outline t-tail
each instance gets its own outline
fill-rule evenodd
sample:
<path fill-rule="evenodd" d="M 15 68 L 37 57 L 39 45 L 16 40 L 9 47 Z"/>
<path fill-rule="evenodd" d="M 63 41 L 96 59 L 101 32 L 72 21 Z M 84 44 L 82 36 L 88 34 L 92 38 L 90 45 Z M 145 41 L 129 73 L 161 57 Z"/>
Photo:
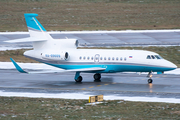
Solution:
<path fill-rule="evenodd" d="M 49 40 L 52 40 L 53 39 L 41 24 L 36 18 L 38 15 L 39 14 L 31 13 L 28 13 L 24 14 L 24 15 L 28 29 L 30 36 L 29 38 L 17 39 L 8 41 L 4 41 L 7 42 L 11 43 L 24 42 L 33 42 L 33 48 L 36 49 L 37 49 L 43 44 Z"/>
<path fill-rule="evenodd" d="M 39 14 L 31 13 L 27 13 L 25 14 L 24 14 L 27 26 L 29 31 L 30 37 L 49 39 L 53 39 L 52 38 L 47 32 L 43 26 L 41 24 L 36 18 L 38 15 Z"/>

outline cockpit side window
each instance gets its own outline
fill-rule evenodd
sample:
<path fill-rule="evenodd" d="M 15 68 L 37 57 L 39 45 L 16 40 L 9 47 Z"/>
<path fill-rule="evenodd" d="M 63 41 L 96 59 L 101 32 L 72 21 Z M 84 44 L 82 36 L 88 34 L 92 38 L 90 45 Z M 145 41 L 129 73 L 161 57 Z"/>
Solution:
<path fill-rule="evenodd" d="M 151 59 L 150 54 L 149 56 L 148 54 L 147 59 Z"/>
<path fill-rule="evenodd" d="M 151 57 L 152 59 L 156 59 L 155 58 L 152 54 Z"/>
<path fill-rule="evenodd" d="M 162 59 L 157 55 L 154 56 L 158 59 Z"/>
<path fill-rule="evenodd" d="M 159 55 L 157 56 L 161 59 L 164 59 Z"/>

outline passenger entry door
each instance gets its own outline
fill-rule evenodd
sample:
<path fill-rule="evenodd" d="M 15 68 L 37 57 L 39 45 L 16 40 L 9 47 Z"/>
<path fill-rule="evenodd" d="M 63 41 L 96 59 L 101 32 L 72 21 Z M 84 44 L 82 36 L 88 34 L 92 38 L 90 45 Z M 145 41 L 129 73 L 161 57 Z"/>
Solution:
<path fill-rule="evenodd" d="M 94 57 L 94 61 L 95 63 L 99 63 L 99 61 L 100 55 L 98 54 L 97 53 Z"/>

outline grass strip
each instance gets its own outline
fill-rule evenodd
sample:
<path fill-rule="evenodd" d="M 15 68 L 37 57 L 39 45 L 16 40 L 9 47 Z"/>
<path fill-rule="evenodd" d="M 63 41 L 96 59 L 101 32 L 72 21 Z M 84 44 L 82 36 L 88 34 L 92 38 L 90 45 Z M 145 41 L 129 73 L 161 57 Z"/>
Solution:
<path fill-rule="evenodd" d="M 132 102 L 121 100 L 117 100 L 105 101 L 101 104 L 93 105 L 84 105 L 89 102 L 87 101 L 89 100 L 79 100 L 61 99 L 39 98 L 32 98 L 12 97 L 0 97 L 0 119 L 8 119 L 19 120 L 30 119 L 28 120 L 37 119 L 46 119 L 56 120 L 60 119 L 67 120 L 67 119 L 80 120 L 80 119 L 87 120 L 94 119 L 94 120 L 98 119 L 99 120 L 111 119 L 132 120 L 137 120 L 141 119 L 145 120 L 154 119 L 171 119 L 175 120 L 180 118 L 180 104 L 164 103 L 142 102 Z"/>
<path fill-rule="evenodd" d="M 180 7 L 180 0 L 0 0 L 0 20 L 1 22 L 0 27 L 0 31 L 27 31 L 27 28 L 24 17 L 24 13 L 36 13 L 40 15 L 37 18 L 48 31 L 54 30 L 61 31 L 65 31 L 65 30 L 69 31 L 74 30 L 72 31 L 87 30 L 121 30 L 132 29 L 136 30 L 137 29 L 180 29 L 180 13 L 179 15 Z"/>

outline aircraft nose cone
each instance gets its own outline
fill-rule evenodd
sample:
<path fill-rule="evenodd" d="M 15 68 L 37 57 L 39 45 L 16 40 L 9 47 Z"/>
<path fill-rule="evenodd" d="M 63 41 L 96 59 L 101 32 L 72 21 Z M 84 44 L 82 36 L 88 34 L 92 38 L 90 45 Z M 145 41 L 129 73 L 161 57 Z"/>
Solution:
<path fill-rule="evenodd" d="M 178 67 L 174 64 L 175 63 L 169 62 L 167 66 L 169 67 L 167 68 L 170 68 L 172 70 L 176 69 Z"/>

